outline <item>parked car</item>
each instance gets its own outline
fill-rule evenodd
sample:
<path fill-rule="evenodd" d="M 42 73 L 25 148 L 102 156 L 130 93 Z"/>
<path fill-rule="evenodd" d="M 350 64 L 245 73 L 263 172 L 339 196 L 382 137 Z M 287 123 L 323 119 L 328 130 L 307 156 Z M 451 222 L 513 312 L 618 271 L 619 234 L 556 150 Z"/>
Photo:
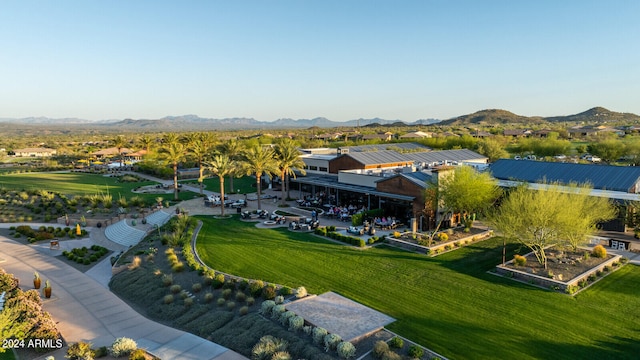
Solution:
<path fill-rule="evenodd" d="M 247 205 L 246 201 L 244 199 L 240 199 L 231 203 L 228 206 L 232 208 L 239 208 L 246 207 Z M 225 206 L 227 206 L 226 203 L 225 201 Z"/>

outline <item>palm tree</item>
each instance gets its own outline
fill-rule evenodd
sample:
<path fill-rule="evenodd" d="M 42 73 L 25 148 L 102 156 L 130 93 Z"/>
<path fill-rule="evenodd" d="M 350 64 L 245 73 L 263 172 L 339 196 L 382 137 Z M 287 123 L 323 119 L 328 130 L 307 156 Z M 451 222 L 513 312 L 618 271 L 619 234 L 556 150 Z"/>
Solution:
<path fill-rule="evenodd" d="M 294 142 L 290 139 L 286 138 L 277 145 L 275 153 L 276 153 L 276 157 L 277 165 L 280 171 L 280 175 L 282 183 L 281 194 L 282 192 L 282 204 L 286 204 L 286 198 L 289 198 L 289 176 L 297 177 L 294 170 L 298 170 L 303 175 L 307 174 L 304 169 L 305 163 L 300 157 L 301 153 L 297 148 Z"/>
<path fill-rule="evenodd" d="M 275 158 L 275 152 L 269 147 L 264 147 L 260 145 L 256 145 L 249 148 L 244 152 L 243 156 L 245 163 L 247 175 L 255 174 L 256 178 L 257 191 L 258 209 L 261 209 L 261 180 L 263 173 L 270 177 L 274 174 L 277 174 L 279 170 Z"/>
<path fill-rule="evenodd" d="M 138 142 L 143 149 L 149 153 L 151 150 L 156 141 L 156 139 L 147 134 L 144 134 L 138 138 Z"/>
<path fill-rule="evenodd" d="M 123 163 L 122 152 L 122 148 L 126 147 L 127 141 L 123 135 L 118 135 L 110 141 L 114 142 L 114 147 L 116 147 L 118 151 L 118 153 L 120 160 L 120 167 L 122 167 Z"/>
<path fill-rule="evenodd" d="M 197 135 L 188 137 L 188 143 L 189 153 L 195 158 L 198 165 L 199 171 L 199 176 L 198 180 L 200 189 L 200 194 L 203 195 L 203 190 L 204 170 L 203 163 L 208 155 L 209 155 L 212 144 L 209 136 L 203 134 L 207 133 L 194 133 Z"/>
<path fill-rule="evenodd" d="M 160 150 L 161 158 L 167 161 L 172 165 L 173 169 L 174 196 L 174 200 L 178 201 L 178 164 L 185 160 L 186 156 L 186 149 L 185 145 L 181 142 L 179 137 L 174 133 L 169 133 L 164 137 L 163 141 L 163 145 Z"/>
<path fill-rule="evenodd" d="M 236 139 L 232 139 L 225 143 L 221 147 L 221 152 L 227 155 L 233 160 L 242 160 L 242 153 L 244 149 L 244 145 Z M 233 180 L 234 178 L 233 174 L 229 174 L 229 183 L 231 192 L 233 192 L 234 186 Z"/>
<path fill-rule="evenodd" d="M 206 169 L 219 177 L 220 183 L 221 214 L 223 217 L 225 208 L 224 203 L 225 194 L 224 189 L 224 177 L 228 175 L 232 176 L 238 166 L 236 162 L 230 159 L 230 157 L 225 154 L 218 154 L 214 155 L 211 161 L 205 163 Z"/>

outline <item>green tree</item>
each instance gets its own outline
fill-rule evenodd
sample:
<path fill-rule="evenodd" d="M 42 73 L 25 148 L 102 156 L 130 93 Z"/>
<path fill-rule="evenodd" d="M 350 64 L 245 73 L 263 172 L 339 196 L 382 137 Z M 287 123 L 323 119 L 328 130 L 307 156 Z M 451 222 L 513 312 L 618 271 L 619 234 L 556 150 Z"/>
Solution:
<path fill-rule="evenodd" d="M 118 152 L 118 155 L 120 163 L 121 168 L 123 164 L 122 149 L 126 146 L 127 142 L 127 141 L 123 135 L 118 135 L 111 140 L 113 143 L 114 147 L 116 147 Z"/>
<path fill-rule="evenodd" d="M 547 185 L 544 190 L 530 190 L 526 184 L 511 190 L 507 197 L 503 200 L 499 208 L 490 215 L 490 223 L 507 238 L 517 240 L 530 249 L 535 255 L 540 264 L 547 268 L 547 260 L 545 250 L 548 246 L 559 244 L 568 246 L 574 249 L 585 240 L 587 236 L 593 233 L 597 222 L 610 219 L 614 213 L 607 199 L 589 196 L 589 187 L 576 185 L 564 186 L 556 184 Z"/>
<path fill-rule="evenodd" d="M 224 206 L 224 202 L 225 192 L 224 187 L 225 177 L 233 174 L 238 166 L 238 165 L 235 161 L 231 160 L 229 156 L 225 154 L 217 154 L 212 157 L 211 161 L 204 163 L 207 170 L 219 177 L 220 183 L 221 212 L 221 215 L 224 216 L 225 207 Z"/>
<path fill-rule="evenodd" d="M 181 142 L 179 137 L 174 133 L 168 133 L 163 139 L 163 144 L 160 150 L 161 159 L 165 160 L 172 166 L 173 172 L 174 200 L 179 200 L 178 175 L 178 166 L 186 157 L 186 146 Z"/>
<path fill-rule="evenodd" d="M 147 153 L 151 152 L 152 148 L 155 144 L 157 140 L 153 137 L 147 134 L 142 134 L 138 139 L 138 143 Z"/>
<path fill-rule="evenodd" d="M 232 139 L 222 144 L 221 148 L 221 152 L 227 155 L 230 159 L 235 161 L 242 160 L 242 155 L 245 148 L 243 143 L 242 143 L 236 139 Z M 228 174 L 229 178 L 230 191 L 233 192 L 234 190 L 234 186 L 233 181 L 235 174 Z"/>
<path fill-rule="evenodd" d="M 502 145 L 497 141 L 491 138 L 485 138 L 487 139 L 480 140 L 477 144 L 477 151 L 481 154 L 489 158 L 489 161 L 492 162 L 502 158 L 508 158 L 509 155 Z"/>
<path fill-rule="evenodd" d="M 261 181 L 263 174 L 270 177 L 274 174 L 277 174 L 279 170 L 275 158 L 275 153 L 272 148 L 256 145 L 249 148 L 245 151 L 243 156 L 246 167 L 245 168 L 247 175 L 253 174 L 256 178 L 258 209 L 261 209 Z"/>
<path fill-rule="evenodd" d="M 625 145 L 620 140 L 614 139 L 607 139 L 588 145 L 588 151 L 593 155 L 600 157 L 604 161 L 610 163 L 618 160 L 625 152 Z"/>
<path fill-rule="evenodd" d="M 211 137 L 205 133 L 195 133 L 195 135 L 188 138 L 188 142 L 187 144 L 189 153 L 195 160 L 198 166 L 199 172 L 199 176 L 198 178 L 200 193 L 202 196 L 204 187 L 203 185 L 205 168 L 203 164 L 207 157 L 210 155 L 211 149 L 213 145 Z"/>
<path fill-rule="evenodd" d="M 467 166 L 459 166 L 452 170 L 449 169 L 438 172 L 435 180 L 428 184 L 425 194 L 425 204 L 443 211 L 435 211 L 436 214 L 442 212 L 436 228 L 430 237 L 433 237 L 440 227 L 447 214 L 460 213 L 466 214 L 470 220 L 465 225 L 470 228 L 472 225 L 473 214 L 486 211 L 495 201 L 500 194 L 500 190 L 497 185 L 497 181 L 491 177 L 488 173 L 483 173 L 477 172 L 474 168 Z"/>
<path fill-rule="evenodd" d="M 286 138 L 279 142 L 276 147 L 276 160 L 280 173 L 280 177 L 282 182 L 281 193 L 281 198 L 282 204 L 286 204 L 286 200 L 289 196 L 289 177 L 291 176 L 296 177 L 295 170 L 298 170 L 302 175 L 306 174 L 304 161 L 300 157 L 301 154 L 293 141 L 288 138 Z"/>

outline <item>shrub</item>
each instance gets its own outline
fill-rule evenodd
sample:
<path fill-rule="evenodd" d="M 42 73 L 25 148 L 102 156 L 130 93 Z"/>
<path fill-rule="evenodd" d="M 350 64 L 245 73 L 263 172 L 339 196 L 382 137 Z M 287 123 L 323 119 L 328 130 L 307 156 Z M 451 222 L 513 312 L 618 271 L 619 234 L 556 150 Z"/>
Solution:
<path fill-rule="evenodd" d="M 605 248 L 601 245 L 596 245 L 592 250 L 592 255 L 597 258 L 605 258 L 607 254 L 607 252 Z"/>
<path fill-rule="evenodd" d="M 375 343 L 372 351 L 375 358 L 382 359 L 383 355 L 389 352 L 389 345 L 384 341 L 380 340 Z"/>
<path fill-rule="evenodd" d="M 104 357 L 108 355 L 108 349 L 106 346 L 102 346 L 95 350 L 95 357 L 98 358 Z"/>
<path fill-rule="evenodd" d="M 162 276 L 162 281 L 164 286 L 168 286 L 172 285 L 173 281 L 172 275 L 168 274 Z"/>
<path fill-rule="evenodd" d="M 172 271 L 178 273 L 176 272 L 180 272 L 184 271 L 184 263 L 179 261 L 179 262 L 176 263 L 172 265 Z"/>
<path fill-rule="evenodd" d="M 331 334 L 327 334 L 324 338 L 324 344 L 326 353 L 327 352 L 336 350 L 338 345 L 342 340 L 340 336 L 336 334 L 332 333 Z"/>
<path fill-rule="evenodd" d="M 307 335 L 311 336 L 313 330 L 313 326 L 307 325 L 308 326 L 303 326 L 303 332 Z"/>
<path fill-rule="evenodd" d="M 289 324 L 289 320 L 294 317 L 296 316 L 294 312 L 290 311 L 286 311 L 282 313 L 281 312 L 279 319 L 278 319 L 281 324 L 285 326 L 288 326 Z"/>
<path fill-rule="evenodd" d="M 366 246 L 366 241 L 363 239 L 357 239 L 358 241 L 358 246 L 362 248 Z"/>
<path fill-rule="evenodd" d="M 273 300 L 267 300 L 262 302 L 261 307 L 260 313 L 264 315 L 264 316 L 268 316 L 270 315 L 273 308 L 276 304 Z"/>
<path fill-rule="evenodd" d="M 352 343 L 344 341 L 338 344 L 337 349 L 339 357 L 343 359 L 347 359 L 351 358 L 355 356 L 356 350 L 355 346 Z"/>
<path fill-rule="evenodd" d="M 214 296 L 211 292 L 207 292 L 204 297 L 204 301 L 207 303 L 211 303 L 209 302 L 213 301 Z"/>
<path fill-rule="evenodd" d="M 276 295 L 276 292 L 275 287 L 271 286 L 267 286 L 263 288 L 262 293 L 263 298 L 267 300 L 274 299 Z"/>
<path fill-rule="evenodd" d="M 251 296 L 256 297 L 261 295 L 263 287 L 264 287 L 264 282 L 260 280 L 256 280 L 249 283 L 249 289 Z"/>
<path fill-rule="evenodd" d="M 225 278 L 223 274 L 216 274 L 214 278 L 213 279 L 212 286 L 215 288 L 213 289 L 218 289 L 223 286 L 225 282 Z"/>
<path fill-rule="evenodd" d="M 124 337 L 116 338 L 111 347 L 111 353 L 114 357 L 118 357 L 128 355 L 137 348 L 137 343 L 132 339 Z"/>
<path fill-rule="evenodd" d="M 66 353 L 65 357 L 69 359 L 76 360 L 94 360 L 94 353 L 91 348 L 92 344 L 87 342 L 78 342 L 69 346 Z"/>
<path fill-rule="evenodd" d="M 228 301 L 226 305 L 228 310 L 233 310 L 235 307 L 235 302 L 231 301 Z"/>
<path fill-rule="evenodd" d="M 250 306 L 254 305 L 255 301 L 255 298 L 253 297 L 248 297 L 246 300 L 247 305 Z"/>
<path fill-rule="evenodd" d="M 306 288 L 301 286 L 296 289 L 295 294 L 296 298 L 302 298 L 307 296 L 307 292 Z"/>
<path fill-rule="evenodd" d="M 413 359 L 421 359 L 424 354 L 424 353 L 423 349 L 419 346 L 415 345 L 411 345 L 408 350 L 408 355 Z"/>
<path fill-rule="evenodd" d="M 248 306 L 242 306 L 239 310 L 239 315 L 242 316 L 247 315 L 249 310 Z"/>
<path fill-rule="evenodd" d="M 271 313 L 271 315 L 272 319 L 277 320 L 279 320 L 281 315 L 286 311 L 285 307 L 282 305 L 276 305 L 272 308 Z"/>
<path fill-rule="evenodd" d="M 180 285 L 176 284 L 175 285 L 171 285 L 170 288 L 171 293 L 176 294 L 178 294 L 182 289 Z"/>
<path fill-rule="evenodd" d="M 137 349 L 133 351 L 132 351 L 130 355 L 129 356 L 129 360 L 146 360 L 146 352 L 142 349 Z"/>
<path fill-rule="evenodd" d="M 448 241 L 449 237 L 447 233 L 439 233 L 437 236 L 438 240 L 442 242 L 444 242 Z"/>
<path fill-rule="evenodd" d="M 315 327 L 312 332 L 313 343 L 318 344 L 318 345 L 323 343 L 324 339 L 327 334 L 327 330 L 321 327 Z"/>
<path fill-rule="evenodd" d="M 180 293 L 180 297 L 183 299 L 185 299 L 189 297 L 189 295 L 187 291 L 183 290 Z"/>
<path fill-rule="evenodd" d="M 287 341 L 282 339 L 276 338 L 270 335 L 266 335 L 261 338 L 257 344 L 253 347 L 251 352 L 252 356 L 252 359 L 274 359 L 275 354 L 280 352 L 284 352 L 288 345 Z M 283 356 L 282 354 L 277 356 Z M 283 359 L 279 357 L 278 359 Z"/>
<path fill-rule="evenodd" d="M 163 301 L 165 304 L 169 304 L 173 303 L 174 299 L 174 296 L 170 294 L 164 296 Z"/>
<path fill-rule="evenodd" d="M 398 354 L 392 351 L 388 351 L 387 353 L 383 354 L 382 359 L 383 360 L 402 360 L 402 357 Z"/>
<path fill-rule="evenodd" d="M 395 238 L 399 238 L 401 237 L 401 233 L 398 231 L 394 231 L 393 233 L 393 237 Z"/>
<path fill-rule="evenodd" d="M 397 337 L 393 337 L 389 342 L 389 345 L 390 347 L 399 349 L 403 347 L 404 346 L 404 342 L 403 339 L 400 338 L 396 336 Z"/>
<path fill-rule="evenodd" d="M 216 304 L 220 307 L 225 305 L 226 304 L 226 300 L 223 298 L 218 298 Z"/>
<path fill-rule="evenodd" d="M 276 296 L 274 300 L 276 304 L 282 304 L 284 301 L 284 297 L 280 295 Z"/>
<path fill-rule="evenodd" d="M 291 356 L 288 352 L 284 351 L 276 351 L 272 356 L 270 360 L 291 360 Z"/>
<path fill-rule="evenodd" d="M 297 331 L 301 330 L 304 325 L 304 318 L 296 315 L 296 316 L 289 318 L 289 331 L 297 332 Z"/>
<path fill-rule="evenodd" d="M 517 254 L 515 255 L 514 256 L 514 264 L 517 266 L 525 266 L 526 264 L 526 257 Z"/>
<path fill-rule="evenodd" d="M 246 296 L 245 293 L 241 292 L 237 292 L 235 296 L 235 299 L 236 301 L 241 303 L 245 301 L 246 300 Z"/>
<path fill-rule="evenodd" d="M 293 293 L 293 289 L 287 286 L 283 286 L 279 291 L 279 294 L 283 296 L 291 295 Z"/>

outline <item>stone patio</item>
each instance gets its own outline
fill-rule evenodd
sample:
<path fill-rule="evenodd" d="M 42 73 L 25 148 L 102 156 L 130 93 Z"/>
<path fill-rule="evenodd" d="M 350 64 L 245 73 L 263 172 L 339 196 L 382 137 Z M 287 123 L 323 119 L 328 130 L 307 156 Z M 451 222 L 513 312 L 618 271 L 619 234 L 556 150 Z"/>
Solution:
<path fill-rule="evenodd" d="M 302 317 L 308 322 L 316 326 L 325 328 L 328 332 L 340 335 L 343 340 L 351 342 L 379 330 L 389 323 L 395 321 L 395 319 L 377 311 L 332 292 L 328 292 L 320 295 L 307 297 L 284 305 L 287 309 Z"/>

